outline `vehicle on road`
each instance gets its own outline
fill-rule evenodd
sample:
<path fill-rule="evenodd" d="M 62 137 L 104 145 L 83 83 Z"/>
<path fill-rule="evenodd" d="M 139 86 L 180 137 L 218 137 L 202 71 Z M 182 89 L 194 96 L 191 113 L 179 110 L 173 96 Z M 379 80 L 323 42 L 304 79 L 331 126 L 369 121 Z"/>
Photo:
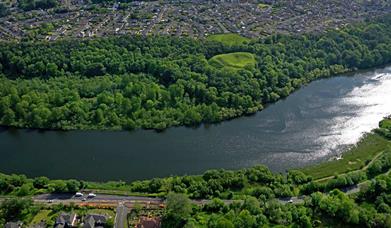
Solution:
<path fill-rule="evenodd" d="M 80 200 L 85 201 L 86 201 L 86 198 L 83 198 Z"/>
<path fill-rule="evenodd" d="M 88 198 L 92 198 L 96 197 L 96 194 L 92 193 L 89 193 L 88 196 Z"/>
<path fill-rule="evenodd" d="M 291 199 L 287 202 L 291 204 L 293 203 L 293 199 Z"/>
<path fill-rule="evenodd" d="M 83 193 L 79 192 L 76 192 L 75 197 L 83 197 Z"/>

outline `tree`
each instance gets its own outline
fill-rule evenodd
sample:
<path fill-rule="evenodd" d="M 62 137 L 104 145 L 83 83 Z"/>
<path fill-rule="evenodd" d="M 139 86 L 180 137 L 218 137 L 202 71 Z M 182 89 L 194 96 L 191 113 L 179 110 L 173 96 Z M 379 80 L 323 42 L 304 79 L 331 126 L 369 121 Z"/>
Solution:
<path fill-rule="evenodd" d="M 34 178 L 33 182 L 33 186 L 36 188 L 41 189 L 45 187 L 47 187 L 45 186 L 49 183 L 49 179 L 46 177 L 38 177 Z"/>
<path fill-rule="evenodd" d="M 166 202 L 166 208 L 162 223 L 163 228 L 164 227 L 182 227 L 186 222 L 189 217 L 191 212 L 192 212 L 192 207 L 191 202 L 186 195 L 177 193 L 170 193 L 167 195 Z"/>
<path fill-rule="evenodd" d="M 4 3 L 0 2 L 0 17 L 3 17 L 9 14 L 9 10 L 8 8 Z"/>
<path fill-rule="evenodd" d="M 33 203 L 31 199 L 21 198 L 13 198 L 9 199 L 6 199 L 1 203 L 0 208 L 0 217 L 3 218 L 7 221 L 21 220 L 28 214 L 31 207 L 32 207 Z"/>
<path fill-rule="evenodd" d="M 239 227 L 237 228 L 244 227 L 249 227 L 247 228 L 255 227 L 256 223 L 256 218 L 250 214 L 250 212 L 246 210 L 242 210 L 237 217 L 236 217 L 234 221 L 235 227 Z"/>
<path fill-rule="evenodd" d="M 66 183 L 66 191 L 70 193 L 74 193 L 78 191 L 79 191 L 80 187 L 80 185 L 81 185 L 79 181 L 75 180 L 67 180 Z"/>
<path fill-rule="evenodd" d="M 307 183 L 310 181 L 311 181 L 312 178 L 306 175 L 302 172 L 297 170 L 290 170 L 287 177 L 289 182 L 293 184 L 300 185 Z"/>

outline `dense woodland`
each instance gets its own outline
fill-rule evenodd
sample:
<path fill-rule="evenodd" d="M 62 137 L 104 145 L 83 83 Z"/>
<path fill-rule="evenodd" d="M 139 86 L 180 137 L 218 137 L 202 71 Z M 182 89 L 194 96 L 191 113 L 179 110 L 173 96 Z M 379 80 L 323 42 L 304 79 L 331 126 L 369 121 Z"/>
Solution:
<path fill-rule="evenodd" d="M 320 77 L 326 77 L 351 70 L 373 67 L 391 62 L 391 16 L 380 20 L 356 25 L 341 31 L 332 31 L 319 35 L 286 36 L 280 35 L 271 36 L 265 39 L 229 46 L 220 42 L 167 37 L 134 37 L 126 36 L 85 40 L 65 40 L 53 42 L 38 42 L 0 43 L 0 117 L 2 125 L 33 128 L 68 129 L 133 129 L 137 128 L 162 129 L 172 126 L 182 125 L 193 126 L 202 123 L 212 123 L 256 112 L 266 104 L 287 96 L 302 85 Z M 211 66 L 208 61 L 212 56 L 235 52 L 248 52 L 255 56 L 256 64 L 250 64 L 240 68 Z"/>

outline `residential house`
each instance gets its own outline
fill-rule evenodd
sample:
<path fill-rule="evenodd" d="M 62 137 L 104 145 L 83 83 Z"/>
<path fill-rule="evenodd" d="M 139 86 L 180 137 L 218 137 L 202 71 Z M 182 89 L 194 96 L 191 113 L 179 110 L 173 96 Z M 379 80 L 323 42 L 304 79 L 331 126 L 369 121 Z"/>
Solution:
<path fill-rule="evenodd" d="M 70 214 L 66 213 L 63 213 L 59 215 L 59 216 L 56 220 L 54 227 L 57 228 L 65 228 L 74 227 L 76 225 L 76 221 L 77 215 L 74 213 Z"/>
<path fill-rule="evenodd" d="M 86 216 L 85 215 L 83 228 L 103 228 L 106 224 L 107 219 L 106 216 L 97 214 L 91 214 Z"/>

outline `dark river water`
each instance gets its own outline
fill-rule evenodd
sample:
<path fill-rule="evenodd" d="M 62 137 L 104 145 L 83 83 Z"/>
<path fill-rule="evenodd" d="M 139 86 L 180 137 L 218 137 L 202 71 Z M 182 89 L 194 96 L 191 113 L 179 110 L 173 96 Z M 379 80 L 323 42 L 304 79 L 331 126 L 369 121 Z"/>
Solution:
<path fill-rule="evenodd" d="M 99 181 L 112 180 L 132 180 L 183 174 L 199 174 L 208 169 L 215 168 L 237 169 L 263 163 L 274 171 L 282 172 L 289 168 L 303 166 L 329 159 L 339 154 L 350 145 L 356 143 L 363 134 L 377 127 L 378 122 L 385 116 L 391 114 L 391 68 L 384 68 L 354 75 L 318 80 L 299 90 L 284 100 L 279 101 L 253 116 L 240 118 L 207 127 L 203 126 L 195 129 L 182 127 L 169 129 L 161 133 L 143 130 L 131 132 L 106 132 L 92 131 L 88 132 L 74 131 L 68 132 L 4 129 L 0 129 L 0 172 L 9 173 L 21 173 L 32 177 L 43 175 L 52 178 L 74 178 Z"/>

